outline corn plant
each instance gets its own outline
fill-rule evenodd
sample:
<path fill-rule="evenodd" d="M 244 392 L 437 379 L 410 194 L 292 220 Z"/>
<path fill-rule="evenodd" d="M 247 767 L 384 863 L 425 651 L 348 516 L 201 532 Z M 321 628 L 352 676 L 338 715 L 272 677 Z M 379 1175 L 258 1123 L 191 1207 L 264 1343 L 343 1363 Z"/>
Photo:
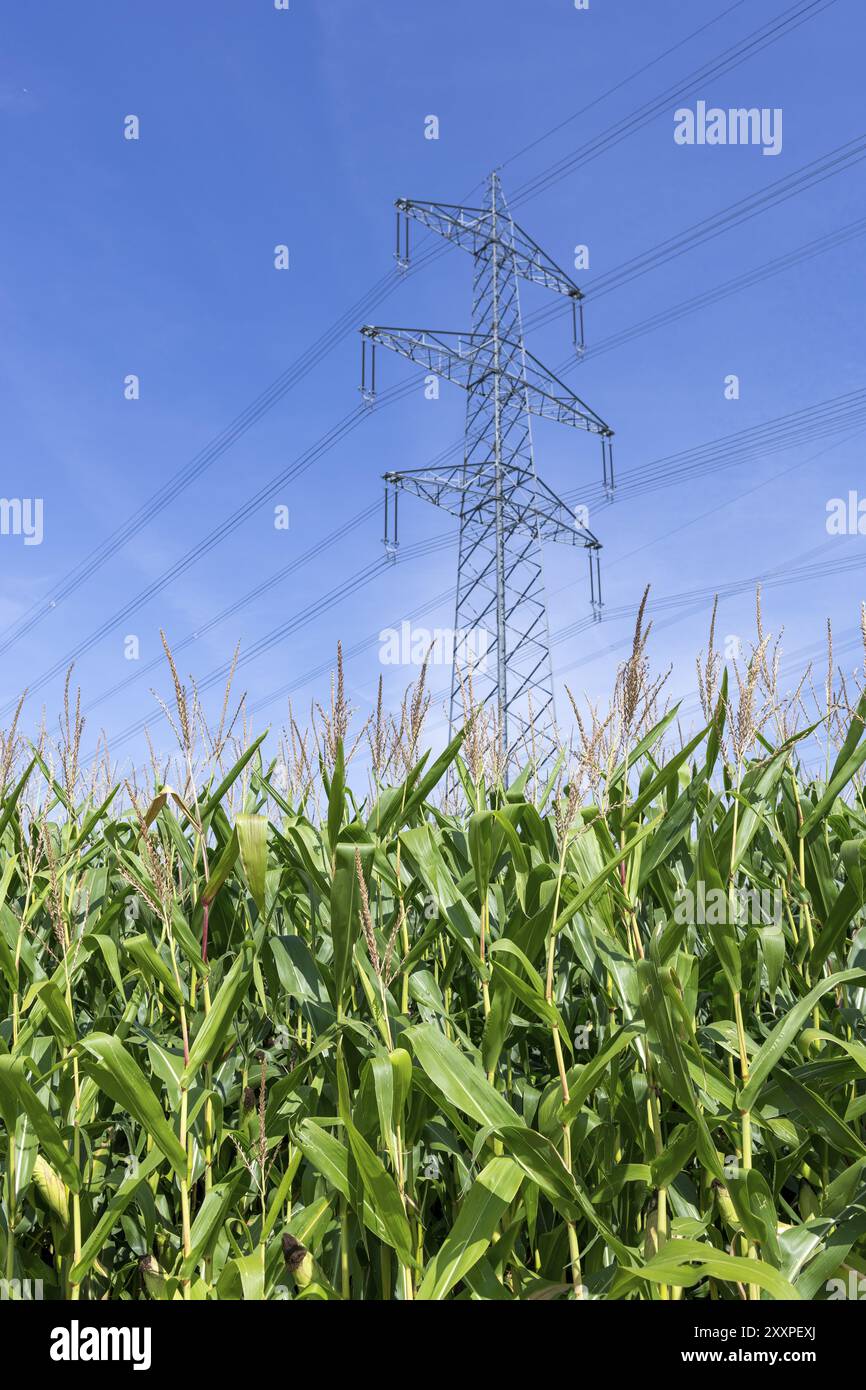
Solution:
<path fill-rule="evenodd" d="M 205 776 L 192 761 L 195 710 L 172 668 L 182 773 L 176 781 L 78 792 L 79 719 L 68 711 L 59 770 L 39 744 L 13 769 L 5 758 L 0 823 L 0 1136 L 3 1190 L 0 1254 L 8 1290 L 38 1279 L 51 1299 L 543 1300 L 822 1299 L 866 1271 L 866 924 L 866 809 L 859 786 L 866 700 L 852 711 L 821 782 L 804 773 L 798 750 L 815 729 L 761 731 L 754 706 L 768 647 L 759 641 L 735 704 L 711 660 L 703 674 L 704 726 L 673 747 L 676 708 L 655 717 L 659 687 L 646 678 L 641 625 L 610 716 L 580 716 L 583 756 L 564 754 L 545 782 L 532 769 L 485 772 L 474 720 L 438 755 L 419 752 L 422 699 L 403 707 L 403 761 L 385 758 L 375 729 L 370 794 L 354 793 L 347 772 L 345 712 L 337 695 L 316 750 L 302 742 L 304 777 L 284 781 L 257 738 L 226 768 L 224 736 Z M 312 808 L 311 776 L 319 777 L 320 810 Z"/>

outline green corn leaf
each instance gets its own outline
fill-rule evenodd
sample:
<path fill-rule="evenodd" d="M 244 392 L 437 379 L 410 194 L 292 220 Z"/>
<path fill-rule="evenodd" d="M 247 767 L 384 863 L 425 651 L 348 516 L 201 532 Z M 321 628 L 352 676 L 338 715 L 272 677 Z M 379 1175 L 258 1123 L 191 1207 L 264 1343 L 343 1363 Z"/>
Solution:
<path fill-rule="evenodd" d="M 185 1087 L 201 1068 L 213 1061 L 238 1010 L 246 997 L 249 978 L 252 972 L 253 947 L 251 942 L 245 941 L 218 990 L 209 1010 L 190 1048 L 189 1059 L 181 1078 L 181 1084 Z"/>
<path fill-rule="evenodd" d="M 454 1225 L 426 1269 L 416 1297 L 422 1301 L 440 1301 L 473 1268 L 485 1253 L 499 1225 L 517 1194 L 524 1179 L 524 1172 L 510 1158 L 500 1157 L 491 1160 L 479 1175 L 462 1204 Z"/>
<path fill-rule="evenodd" d="M 751 1062 L 749 1081 L 739 1094 L 738 1102 L 741 1109 L 746 1112 L 753 1107 L 767 1078 L 781 1059 L 811 1013 L 814 1006 L 827 992 L 847 983 L 866 980 L 866 971 L 853 969 L 839 972 L 819 982 L 789 1010 L 774 1028 Z"/>
<path fill-rule="evenodd" d="M 395 1182 L 387 1172 L 382 1162 L 350 1120 L 346 1119 L 345 1124 L 351 1152 L 360 1174 L 367 1197 L 379 1221 L 382 1237 L 394 1248 L 402 1262 L 407 1265 L 415 1264 L 410 1227 Z"/>
<path fill-rule="evenodd" d="M 140 935 L 123 939 L 123 948 L 132 958 L 140 970 L 163 986 L 173 1000 L 178 1003 L 183 1002 L 183 994 L 179 989 L 172 969 L 164 959 L 156 950 L 147 936 L 141 933 Z"/>
<path fill-rule="evenodd" d="M 73 1267 L 70 1277 L 72 1282 L 80 1284 L 97 1258 L 113 1229 L 140 1188 L 165 1160 L 165 1156 L 160 1149 L 154 1149 L 140 1164 L 134 1159 L 131 1173 L 119 1186 L 109 1200 L 97 1224 L 84 1243 L 79 1261 Z"/>
<path fill-rule="evenodd" d="M 85 1067 L 97 1084 L 115 1103 L 121 1110 L 131 1116 L 138 1122 L 169 1161 L 179 1176 L 185 1177 L 187 1169 L 186 1155 L 167 1119 L 147 1078 L 118 1037 L 94 1032 L 81 1041 L 86 1055 Z"/>
<path fill-rule="evenodd" d="M 516 1123 L 518 1118 L 515 1112 L 490 1084 L 479 1066 L 474 1064 L 457 1047 L 432 1025 L 421 1024 L 407 1029 L 402 1036 L 408 1041 L 418 1062 L 430 1079 L 452 1104 L 479 1124 L 495 1128 Z"/>
<path fill-rule="evenodd" d="M 753 1260 L 731 1255 L 694 1240 L 676 1240 L 668 1244 L 639 1270 L 629 1270 L 626 1277 L 633 1279 L 644 1279 L 654 1283 L 689 1288 L 707 1278 L 742 1284 L 755 1284 L 767 1291 L 774 1300 L 798 1300 L 800 1295 L 795 1287 L 770 1265 L 760 1260 Z"/>
<path fill-rule="evenodd" d="M 240 854 L 250 891 L 262 917 L 266 912 L 265 889 L 267 862 L 267 818 L 260 816 L 242 815 L 237 818 L 236 827 Z"/>
<path fill-rule="evenodd" d="M 41 1149 L 68 1187 L 75 1193 L 80 1190 L 80 1176 L 69 1148 L 65 1143 L 57 1124 L 25 1076 L 23 1063 L 8 1056 L 0 1056 L 0 1110 L 7 1132 L 14 1135 L 19 1114 L 26 1115 Z"/>

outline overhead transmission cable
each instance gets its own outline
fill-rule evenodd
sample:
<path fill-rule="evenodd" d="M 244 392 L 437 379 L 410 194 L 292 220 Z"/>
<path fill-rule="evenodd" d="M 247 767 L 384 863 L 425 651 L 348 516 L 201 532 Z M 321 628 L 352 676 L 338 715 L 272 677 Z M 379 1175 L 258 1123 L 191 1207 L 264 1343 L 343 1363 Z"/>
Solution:
<path fill-rule="evenodd" d="M 714 472 L 799 446 L 818 434 L 823 437 L 848 430 L 854 425 L 866 423 L 866 389 L 843 394 L 703 444 L 623 472 L 617 491 L 618 498 L 628 501 L 631 497 L 699 475 L 711 468 Z M 173 645 L 178 653 L 305 565 L 320 551 L 333 545 L 379 511 L 379 503 L 372 503 L 243 595 Z M 158 656 L 91 700 L 83 712 L 87 714 L 110 697 L 129 687 L 162 663 Z M 565 494 L 564 501 L 590 506 L 593 512 L 611 503 L 602 490 L 576 490 Z M 431 468 L 452 452 L 451 448 L 430 462 Z"/>
<path fill-rule="evenodd" d="M 0 633 L 0 655 L 26 635 L 180 494 L 322 360 L 346 334 L 401 282 L 396 268 L 380 278 L 233 421 L 105 539 L 63 577 L 48 599 L 38 599 L 12 624 Z M 792 6 L 774 21 L 698 69 L 705 79 L 725 72 L 828 7 L 837 0 L 810 0 Z M 416 260 L 409 274 L 414 274 L 449 248 L 440 244 Z M 677 48 L 738 7 L 734 4 L 673 47 Z M 593 144 L 574 155 L 572 167 L 577 167 L 588 156 Z M 534 141 L 535 145 L 562 128 L 569 118 Z M 566 176 L 557 160 L 554 182 Z M 523 186 L 523 201 L 536 195 Z M 637 70 L 635 78 L 652 66 L 658 59 Z M 639 112 L 626 119 L 633 123 Z M 646 120 L 629 127 L 636 129 Z M 670 99 L 667 92 L 659 100 Z M 517 159 L 525 149 L 510 158 Z"/>

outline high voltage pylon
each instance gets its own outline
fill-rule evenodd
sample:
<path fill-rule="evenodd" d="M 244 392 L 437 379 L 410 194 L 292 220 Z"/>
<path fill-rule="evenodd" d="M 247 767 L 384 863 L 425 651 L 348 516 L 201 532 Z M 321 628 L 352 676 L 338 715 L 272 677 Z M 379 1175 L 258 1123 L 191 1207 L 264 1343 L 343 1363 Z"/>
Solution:
<path fill-rule="evenodd" d="M 600 543 L 585 523 L 536 475 L 530 418 L 533 414 L 601 436 L 604 487 L 613 489 L 612 429 L 525 348 L 518 289 L 520 277 L 571 299 L 575 347 L 583 351 L 583 297 L 579 288 L 514 221 L 509 212 L 497 173 L 489 177 L 487 207 L 476 208 L 405 199 L 397 200 L 397 263 L 405 269 L 409 262 L 409 222 L 411 218 L 471 253 L 474 259 L 473 324 L 470 333 L 363 326 L 361 391 L 368 401 L 375 397 L 375 350 L 378 343 L 467 390 L 464 461 L 443 469 L 417 469 L 386 473 L 385 545 L 393 555 L 397 545 L 397 496 L 403 488 L 460 518 L 455 622 L 456 646 L 450 705 L 451 731 L 461 722 L 464 704 L 461 681 L 470 665 L 474 700 L 495 706 L 501 752 L 530 751 L 542 767 L 556 748 L 555 706 L 541 546 L 546 540 L 581 546 L 588 551 L 593 614 L 601 616 Z"/>

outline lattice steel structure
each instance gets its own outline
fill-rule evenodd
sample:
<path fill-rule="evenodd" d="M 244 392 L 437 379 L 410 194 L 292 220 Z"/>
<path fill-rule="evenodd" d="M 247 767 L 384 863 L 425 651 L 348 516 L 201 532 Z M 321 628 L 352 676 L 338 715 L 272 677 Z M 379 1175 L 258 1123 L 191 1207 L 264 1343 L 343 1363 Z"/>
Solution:
<path fill-rule="evenodd" d="M 409 491 L 460 518 L 460 529 L 454 633 L 477 635 L 467 640 L 474 699 L 495 705 L 501 750 L 534 752 L 538 765 L 546 764 L 555 747 L 555 708 L 541 542 L 555 541 L 586 548 L 589 559 L 591 601 L 597 617 L 601 610 L 599 540 L 536 474 L 530 421 L 533 414 L 600 436 L 605 484 L 613 489 L 612 429 L 525 348 L 518 290 L 520 277 L 571 299 L 576 349 L 583 351 L 582 291 L 511 218 L 496 172 L 489 178 L 487 207 L 475 208 L 403 199 L 397 201 L 397 259 L 402 268 L 408 266 L 410 218 L 471 253 L 474 259 L 473 328 L 463 333 L 364 326 L 361 391 L 368 400 L 375 394 L 375 349 L 381 344 L 467 391 L 464 461 L 452 467 L 386 473 L 385 544 L 395 554 L 398 491 Z M 450 709 L 452 731 L 462 720 L 463 704 L 459 665 L 455 662 Z M 478 632 L 491 633 L 489 644 L 477 642 Z M 389 513 L 388 488 L 393 491 L 393 510 Z"/>

